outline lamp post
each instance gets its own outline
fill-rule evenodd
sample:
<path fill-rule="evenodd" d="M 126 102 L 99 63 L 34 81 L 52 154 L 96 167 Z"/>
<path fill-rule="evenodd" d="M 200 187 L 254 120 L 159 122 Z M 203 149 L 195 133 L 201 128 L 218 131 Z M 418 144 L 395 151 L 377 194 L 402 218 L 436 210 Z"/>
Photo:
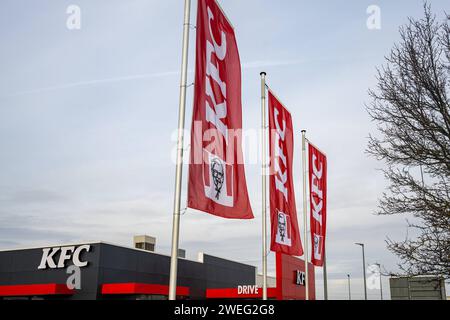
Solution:
<path fill-rule="evenodd" d="M 379 276 L 380 286 L 380 290 L 381 300 L 383 300 L 383 296 L 382 281 L 381 268 L 381 264 L 377 263 L 376 264 L 379 268 Z"/>
<path fill-rule="evenodd" d="M 361 246 L 362 250 L 363 265 L 363 269 L 364 291 L 365 300 L 367 300 L 367 291 L 366 278 L 366 274 L 365 259 L 364 244 L 362 243 L 355 243 L 356 245 Z"/>
<path fill-rule="evenodd" d="M 350 274 L 347 274 L 348 282 L 348 295 L 350 301 L 351 299 L 351 285 L 350 278 Z"/>

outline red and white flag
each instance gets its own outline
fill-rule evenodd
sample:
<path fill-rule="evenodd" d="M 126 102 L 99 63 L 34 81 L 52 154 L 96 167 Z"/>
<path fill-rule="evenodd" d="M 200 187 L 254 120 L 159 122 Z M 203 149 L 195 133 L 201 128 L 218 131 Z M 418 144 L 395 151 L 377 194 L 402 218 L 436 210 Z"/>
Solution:
<path fill-rule="evenodd" d="M 293 136 L 293 128 L 291 115 L 287 109 L 278 101 L 271 91 L 269 91 L 269 131 L 270 157 L 271 161 L 270 168 L 270 201 L 271 223 L 271 250 L 273 251 L 295 256 L 302 256 L 303 252 L 297 219 L 294 185 L 292 170 L 293 164 L 293 149 L 294 145 Z"/>
<path fill-rule="evenodd" d="M 312 246 L 311 262 L 316 266 L 323 266 L 325 248 L 326 228 L 327 188 L 327 158 L 323 153 L 311 144 L 309 144 L 309 178 L 310 200 L 310 207 L 311 211 L 310 216 L 311 240 Z"/>
<path fill-rule="evenodd" d="M 196 31 L 197 35 L 195 87 L 191 139 L 191 151 L 189 171 L 188 194 L 188 207 L 222 217 L 233 219 L 252 219 L 253 215 L 249 200 L 246 182 L 241 144 L 242 140 L 241 67 L 234 29 L 215 0 L 199 0 Z"/>

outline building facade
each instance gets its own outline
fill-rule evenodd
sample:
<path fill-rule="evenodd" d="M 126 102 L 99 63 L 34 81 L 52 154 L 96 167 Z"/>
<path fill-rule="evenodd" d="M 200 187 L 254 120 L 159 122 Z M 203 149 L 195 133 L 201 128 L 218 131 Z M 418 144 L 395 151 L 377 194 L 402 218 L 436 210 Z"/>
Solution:
<path fill-rule="evenodd" d="M 95 242 L 44 247 L 0 251 L 0 299 L 64 299 L 87 300 L 122 299 L 133 300 L 150 299 L 167 299 L 170 267 L 170 256 L 135 248 L 130 248 L 102 242 Z M 179 299 L 191 299 L 240 298 L 244 299 L 261 298 L 262 290 L 256 285 L 257 267 L 200 253 L 197 262 L 179 257 L 177 295 Z M 269 297 L 273 299 L 304 299 L 305 285 L 302 281 L 302 271 L 304 275 L 304 262 L 299 259 L 278 254 L 276 287 L 269 289 Z M 315 298 L 314 285 L 314 268 L 310 264 L 310 296 Z"/>
<path fill-rule="evenodd" d="M 446 300 L 445 282 L 444 279 L 433 276 L 418 276 L 414 277 L 393 277 L 389 279 L 390 283 L 391 299 L 394 300 Z"/>

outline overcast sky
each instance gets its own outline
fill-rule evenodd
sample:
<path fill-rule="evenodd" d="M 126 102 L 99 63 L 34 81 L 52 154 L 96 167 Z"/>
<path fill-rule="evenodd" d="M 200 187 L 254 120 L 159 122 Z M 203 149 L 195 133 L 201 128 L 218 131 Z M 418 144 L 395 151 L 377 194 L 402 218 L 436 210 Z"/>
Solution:
<path fill-rule="evenodd" d="M 0 248 L 9 248 L 97 240 L 131 246 L 134 234 L 147 234 L 157 237 L 157 251 L 169 254 L 170 246 L 174 177 L 175 169 L 172 159 L 175 142 L 173 136 L 177 123 L 183 9 L 183 0 L 118 0 L 1 0 L 0 8 Z M 422 17 L 422 0 L 362 0 L 318 1 L 220 0 L 221 4 L 235 27 L 242 64 L 243 125 L 245 130 L 258 130 L 260 126 L 260 71 L 266 71 L 268 84 L 292 113 L 296 138 L 294 174 L 300 226 L 302 221 L 300 130 L 307 129 L 308 138 L 328 154 L 328 234 L 327 245 L 330 298 L 347 298 L 346 275 L 351 273 L 353 298 L 363 298 L 361 250 L 353 242 L 365 242 L 367 265 L 378 261 L 389 271 L 395 271 L 398 260 L 386 250 L 386 236 L 399 240 L 406 236 L 406 217 L 380 217 L 374 215 L 378 199 L 386 185 L 379 169 L 384 166 L 364 154 L 368 134 L 376 131 L 364 108 L 364 104 L 370 102 L 366 91 L 375 85 L 375 68 L 383 63 L 384 57 L 399 38 L 398 27 L 407 22 L 407 16 Z M 246 168 L 248 187 L 256 219 L 252 221 L 227 221 L 188 209 L 181 219 L 180 247 L 187 249 L 189 259 L 195 259 L 198 251 L 261 266 L 261 221 L 260 168 L 258 164 L 248 164 Z M 73 4 L 81 8 L 81 30 L 70 30 L 66 27 L 67 7 Z M 378 5 L 381 10 L 381 30 L 369 30 L 366 25 L 369 5 Z M 449 0 L 432 0 L 432 9 L 442 17 L 443 10 L 450 11 Z M 189 82 L 193 82 L 195 33 L 191 30 Z M 186 128 L 190 128 L 193 87 L 188 90 Z M 316 271 L 318 298 L 322 297 L 322 272 Z M 191 23 L 195 24 L 197 0 L 192 3 Z M 274 274 L 274 253 L 269 256 L 269 273 Z M 369 290 L 369 298 L 379 298 L 379 290 Z M 245 150 L 247 158 L 257 151 L 247 145 Z M 186 196 L 186 178 L 183 184 L 183 203 Z M 387 293 L 388 279 L 383 282 Z"/>

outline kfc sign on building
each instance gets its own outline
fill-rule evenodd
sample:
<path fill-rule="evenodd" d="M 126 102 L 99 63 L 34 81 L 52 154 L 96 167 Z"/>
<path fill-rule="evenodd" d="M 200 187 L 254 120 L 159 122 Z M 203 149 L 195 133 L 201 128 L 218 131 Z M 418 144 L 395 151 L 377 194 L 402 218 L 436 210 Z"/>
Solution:
<path fill-rule="evenodd" d="M 305 286 L 305 272 L 297 270 L 295 273 L 295 283 L 296 285 Z"/>
<path fill-rule="evenodd" d="M 91 247 L 90 245 L 83 245 L 79 246 L 74 246 L 58 247 L 46 248 L 42 249 L 42 256 L 40 264 L 37 269 L 43 269 L 41 270 L 49 268 L 51 269 L 55 269 L 66 268 L 66 261 L 72 261 L 73 265 L 80 267 L 85 267 L 88 265 L 88 261 L 83 261 L 81 258 L 83 252 L 89 252 Z"/>

